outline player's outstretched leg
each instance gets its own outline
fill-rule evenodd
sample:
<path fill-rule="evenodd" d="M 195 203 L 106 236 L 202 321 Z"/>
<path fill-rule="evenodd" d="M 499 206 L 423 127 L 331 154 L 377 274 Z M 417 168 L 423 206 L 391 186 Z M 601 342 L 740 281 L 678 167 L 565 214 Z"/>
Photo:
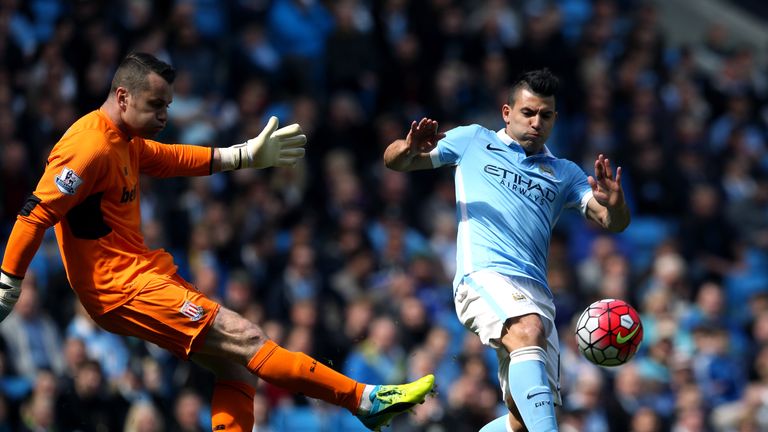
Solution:
<path fill-rule="evenodd" d="M 304 353 L 287 351 L 268 339 L 248 364 L 248 369 L 264 380 L 273 384 L 304 395 L 344 407 L 357 416 L 368 429 L 378 430 L 389 423 L 393 417 L 409 410 L 416 404 L 422 403 L 427 395 L 431 392 L 434 384 L 434 378 L 431 374 L 411 383 L 399 385 L 380 385 L 376 386 L 359 383 L 319 362 Z"/>
<path fill-rule="evenodd" d="M 429 375 L 412 383 L 401 385 L 375 386 L 360 383 L 334 370 L 303 353 L 288 351 L 267 338 L 262 329 L 234 312 L 221 307 L 205 337 L 201 353 L 223 356 L 245 366 L 249 371 L 265 381 L 293 392 L 346 408 L 360 419 L 367 427 L 376 430 L 389 423 L 394 416 L 410 409 L 413 405 L 423 402 L 434 386 L 434 377 Z"/>
<path fill-rule="evenodd" d="M 379 385 L 374 387 L 369 394 L 364 393 L 361 403 L 360 412 L 357 416 L 365 426 L 372 430 L 377 431 L 389 424 L 396 415 L 409 410 L 417 404 L 423 403 L 427 395 L 432 391 L 434 384 L 434 376 L 430 374 L 410 383 L 399 385 Z"/>

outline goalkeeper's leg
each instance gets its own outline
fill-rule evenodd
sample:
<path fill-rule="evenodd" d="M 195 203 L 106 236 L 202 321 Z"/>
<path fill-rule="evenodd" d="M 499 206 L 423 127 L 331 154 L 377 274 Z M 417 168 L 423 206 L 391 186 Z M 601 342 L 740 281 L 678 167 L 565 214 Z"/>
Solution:
<path fill-rule="evenodd" d="M 207 332 L 202 346 L 197 352 L 220 357 L 247 367 L 253 374 L 274 385 L 345 408 L 358 417 L 368 428 L 377 430 L 397 415 L 410 409 L 416 404 L 421 403 L 432 390 L 434 378 L 430 375 L 409 384 L 390 386 L 377 386 L 360 383 L 334 370 L 303 353 L 288 351 L 269 340 L 261 328 L 232 311 L 222 307 Z"/>
<path fill-rule="evenodd" d="M 359 383 L 318 362 L 305 354 L 287 351 L 268 340 L 262 329 L 236 313 L 223 307 L 207 298 L 178 276 L 152 278 L 138 295 L 107 313 L 91 315 L 102 328 L 117 334 L 138 337 L 168 350 L 183 359 L 191 359 L 215 372 L 218 378 L 213 401 L 214 415 L 215 427 L 228 422 L 244 431 L 251 431 L 253 420 L 253 374 L 275 385 L 346 408 L 371 429 L 378 429 L 399 414 L 422 402 L 434 385 L 434 377 L 429 375 L 413 383 L 393 386 L 376 386 Z M 216 411 L 219 406 L 225 407 Z"/>
<path fill-rule="evenodd" d="M 268 338 L 260 327 L 225 307 L 220 307 L 201 344 L 196 344 L 195 355 L 200 354 L 216 357 L 221 361 L 231 362 L 245 367 L 252 373 L 270 383 L 295 393 L 299 393 L 343 407 L 355 414 L 366 386 L 339 373 L 303 353 L 288 351 L 278 346 Z"/>
<path fill-rule="evenodd" d="M 258 378 L 245 368 L 230 361 L 226 361 L 221 358 L 199 353 L 191 356 L 191 360 L 201 366 L 212 371 L 216 376 L 216 380 L 211 402 L 211 425 L 213 431 L 242 432 L 251 432 L 254 423 L 253 398 Z"/>

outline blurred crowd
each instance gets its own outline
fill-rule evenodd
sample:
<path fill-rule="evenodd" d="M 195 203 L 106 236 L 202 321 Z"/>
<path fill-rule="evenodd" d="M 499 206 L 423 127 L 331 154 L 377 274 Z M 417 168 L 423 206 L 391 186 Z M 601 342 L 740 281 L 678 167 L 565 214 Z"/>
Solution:
<path fill-rule="evenodd" d="M 141 179 L 143 227 L 147 245 L 171 251 L 182 275 L 207 294 L 264 326 L 269 336 L 289 350 L 302 351 L 365 383 L 399 383 L 432 371 L 437 377 L 438 394 L 393 424 L 396 431 L 474 431 L 504 412 L 498 387 L 495 356 L 457 322 L 452 301 L 456 227 L 451 169 L 403 174 L 383 168 L 383 147 L 405 134 L 411 121 L 426 116 L 440 120 L 442 130 L 473 122 L 498 130 L 510 80 L 523 70 L 547 66 L 562 78 L 558 121 L 548 146 L 556 156 L 573 159 L 589 173 L 596 155 L 603 152 L 624 169 L 623 181 L 634 219 L 621 235 L 606 235 L 573 212 L 562 215 L 550 248 L 549 281 L 558 308 L 564 405 L 559 415 L 563 432 L 750 432 L 768 430 L 768 70 L 758 61 L 764 48 L 733 43 L 729 29 L 714 22 L 698 43 L 674 47 L 666 41 L 655 5 L 639 0 L 134 0 L 0 0 L 0 231 L 6 240 L 20 206 L 34 188 L 50 148 L 77 117 L 98 107 L 108 94 L 112 74 L 125 52 L 145 50 L 174 65 L 178 72 L 169 124 L 158 140 L 225 147 L 257 135 L 271 114 L 284 125 L 298 121 L 308 135 L 307 159 L 296 168 L 238 172 L 191 179 Z M 209 400 L 213 378 L 206 372 L 144 342 L 103 332 L 82 309 L 67 284 L 52 231 L 34 260 L 13 314 L 0 325 L 0 431 L 210 431 Z M 627 299 L 641 312 L 646 336 L 637 358 L 620 368 L 600 369 L 580 357 L 573 338 L 575 317 L 592 301 L 605 297 Z M 364 429 L 350 413 L 262 383 L 254 400 L 256 431 L 356 431 Z"/>

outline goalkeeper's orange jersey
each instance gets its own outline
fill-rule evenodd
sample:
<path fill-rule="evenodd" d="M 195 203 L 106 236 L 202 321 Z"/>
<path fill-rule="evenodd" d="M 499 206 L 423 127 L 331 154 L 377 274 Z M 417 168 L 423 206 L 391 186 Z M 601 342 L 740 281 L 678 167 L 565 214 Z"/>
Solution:
<path fill-rule="evenodd" d="M 51 151 L 45 171 L 34 192 L 20 212 L 6 248 L 2 270 L 12 275 L 23 276 L 47 228 L 53 225 L 69 282 L 91 315 L 105 313 L 132 298 L 152 277 L 175 274 L 176 268 L 171 256 L 163 250 L 151 250 L 146 246 L 141 231 L 139 173 L 157 177 L 208 175 L 212 171 L 213 148 L 177 144 L 169 145 L 146 139 L 125 136 L 103 112 L 97 110 L 85 115 L 73 124 Z"/>

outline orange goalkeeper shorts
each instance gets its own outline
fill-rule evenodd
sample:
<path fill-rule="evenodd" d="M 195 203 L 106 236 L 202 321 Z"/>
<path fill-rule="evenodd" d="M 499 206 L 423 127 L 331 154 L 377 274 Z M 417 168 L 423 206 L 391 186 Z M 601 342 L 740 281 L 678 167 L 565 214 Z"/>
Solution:
<path fill-rule="evenodd" d="M 212 325 L 220 305 L 206 297 L 178 275 L 166 277 L 159 276 L 153 279 L 137 294 L 126 303 L 102 315 L 93 317 L 96 323 L 107 331 L 123 335 L 136 337 L 153 343 L 171 352 L 180 358 L 187 360 L 192 352 L 197 351 L 204 341 L 208 328 Z"/>

